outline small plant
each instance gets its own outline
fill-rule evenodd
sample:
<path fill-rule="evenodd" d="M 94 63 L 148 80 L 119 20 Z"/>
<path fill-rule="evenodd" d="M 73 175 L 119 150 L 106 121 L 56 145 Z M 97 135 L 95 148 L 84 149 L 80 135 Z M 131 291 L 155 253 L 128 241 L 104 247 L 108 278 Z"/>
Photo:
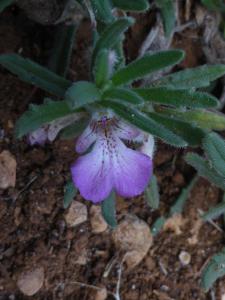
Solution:
<path fill-rule="evenodd" d="M 124 34 L 135 21 L 129 17 L 115 17 L 112 13 L 113 5 L 120 9 L 131 10 L 144 10 L 148 8 L 147 2 L 143 1 L 133 6 L 126 1 L 104 1 L 104 10 L 98 1 L 91 1 L 97 24 L 91 62 L 91 75 L 92 81 L 71 82 L 58 74 L 66 75 L 65 69 L 68 64 L 68 59 L 55 61 L 54 71 L 61 63 L 61 69 L 57 74 L 30 60 L 15 54 L 5 54 L 0 56 L 0 64 L 25 81 L 35 85 L 53 95 L 57 99 L 45 98 L 43 105 L 30 105 L 28 111 L 23 114 L 16 124 L 16 135 L 19 139 L 27 134 L 30 144 L 43 144 L 47 141 L 52 142 L 58 135 L 62 138 L 78 138 L 76 142 L 76 151 L 81 155 L 70 168 L 74 185 L 85 199 L 96 203 L 105 201 L 103 212 L 108 210 L 107 214 L 113 216 L 114 191 L 124 197 L 131 197 L 139 195 L 147 188 L 147 193 L 153 189 L 157 199 L 157 189 L 155 180 L 148 186 L 153 174 L 153 162 L 154 138 L 158 138 L 166 143 L 175 147 L 200 146 L 203 141 L 203 146 L 212 141 L 213 134 L 208 134 L 213 130 L 225 130 L 225 118 L 215 111 L 207 110 L 217 107 L 218 101 L 214 96 L 196 89 L 206 87 L 214 80 L 225 74 L 225 65 L 201 66 L 197 68 L 179 71 L 153 82 L 147 87 L 141 87 L 141 79 L 153 73 L 175 65 L 182 61 L 185 55 L 182 50 L 174 49 L 147 54 L 126 65 L 122 45 Z M 209 146 L 208 153 L 211 158 L 218 157 L 214 161 L 217 172 L 222 159 L 220 150 Z M 67 188 L 66 207 L 75 193 L 70 184 Z M 193 158 L 197 159 L 195 154 L 189 154 L 187 161 L 193 165 Z M 70 54 L 68 50 L 63 56 L 68 58 Z M 67 45 L 67 49 L 71 49 L 71 40 Z M 138 87 L 133 85 L 134 82 L 139 82 Z M 154 205 L 157 206 L 158 198 Z"/>

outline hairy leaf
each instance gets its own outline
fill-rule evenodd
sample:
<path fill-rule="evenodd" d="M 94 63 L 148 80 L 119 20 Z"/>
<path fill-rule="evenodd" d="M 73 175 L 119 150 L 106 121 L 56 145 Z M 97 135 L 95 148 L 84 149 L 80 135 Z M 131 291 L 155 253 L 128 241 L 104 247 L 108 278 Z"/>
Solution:
<path fill-rule="evenodd" d="M 174 109 L 164 108 L 157 108 L 157 109 L 160 113 L 170 117 L 182 120 L 186 122 L 192 123 L 193 125 L 198 126 L 205 129 L 216 130 L 225 130 L 225 118 L 224 114 L 217 112 L 213 112 L 205 110 L 195 110 L 179 111 Z"/>
<path fill-rule="evenodd" d="M 184 57 L 184 52 L 180 50 L 170 50 L 166 51 L 163 51 L 152 54 L 146 54 L 142 57 L 132 62 L 126 66 L 115 73 L 112 78 L 113 85 L 119 85 L 129 83 L 133 81 L 141 78 L 149 74 L 165 68 L 176 64 L 180 62 Z"/>
<path fill-rule="evenodd" d="M 102 49 L 98 54 L 96 58 L 94 69 L 94 73 L 95 81 L 96 85 L 100 88 L 109 80 L 111 73 L 111 68 L 109 60 L 110 51 L 106 49 Z"/>
<path fill-rule="evenodd" d="M 225 202 L 223 202 L 219 204 L 214 207 L 213 207 L 207 212 L 202 215 L 202 219 L 205 221 L 207 221 L 217 218 L 221 215 L 225 213 Z"/>
<path fill-rule="evenodd" d="M 185 204 L 192 190 L 198 179 L 198 178 L 196 175 L 191 181 L 186 188 L 183 188 L 180 194 L 173 205 L 172 206 L 170 210 L 169 215 L 171 216 L 176 213 L 177 214 L 182 213 Z"/>
<path fill-rule="evenodd" d="M 114 110 L 116 114 L 117 114 L 124 119 L 142 130 L 152 134 L 157 137 L 158 137 L 167 143 L 174 146 L 179 147 L 183 147 L 187 146 L 187 143 L 180 137 L 175 134 L 171 131 L 152 119 L 150 118 L 146 115 L 121 103 L 114 102 L 110 100 L 106 100 L 108 101 L 103 101 L 102 100 L 101 105 L 105 107 L 108 107 Z"/>
<path fill-rule="evenodd" d="M 29 83 L 37 86 L 42 89 L 59 97 L 63 97 L 67 89 L 72 83 L 65 79 L 50 71 L 44 67 L 28 59 L 25 59 L 20 56 L 16 54 L 5 54 L 0 56 L 0 64 L 17 76 L 21 79 Z"/>
<path fill-rule="evenodd" d="M 72 109 L 76 109 L 86 105 L 89 104 L 93 103 L 100 100 L 101 96 L 101 95 L 98 89 L 93 83 L 85 81 L 79 81 L 75 83 L 66 91 L 65 98 L 68 104 Z"/>
<path fill-rule="evenodd" d="M 64 198 L 63 205 L 64 209 L 68 208 L 71 203 L 76 195 L 77 194 L 77 190 L 72 181 L 71 181 L 67 182 L 67 183 L 64 188 Z"/>
<path fill-rule="evenodd" d="M 206 135 L 203 141 L 203 147 L 209 158 L 212 162 L 213 166 L 220 175 L 224 177 L 224 182 L 225 180 L 225 142 L 218 134 L 214 133 L 211 133 Z"/>
<path fill-rule="evenodd" d="M 225 249 L 222 249 L 222 251 L 214 255 L 207 264 L 204 268 L 201 275 L 201 285 L 203 289 L 207 292 L 213 285 L 216 280 L 225 275 Z"/>
<path fill-rule="evenodd" d="M 115 89 L 110 89 L 106 91 L 103 95 L 103 99 L 117 100 L 120 102 L 126 102 L 130 104 L 137 105 L 143 104 L 144 102 L 143 98 L 138 95 L 138 94 L 131 90 L 126 88 L 113 88 Z"/>
<path fill-rule="evenodd" d="M 101 204 L 102 214 L 104 218 L 107 223 L 111 228 L 115 228 L 117 226 L 116 215 L 115 198 L 115 193 L 112 192 L 108 198 L 104 200 Z"/>
<path fill-rule="evenodd" d="M 112 6 L 110 0 L 90 0 L 94 13 L 97 19 L 98 20 L 104 23 L 109 23 L 113 22 L 115 18 L 114 17 L 112 13 Z"/>
<path fill-rule="evenodd" d="M 60 24 L 61 25 L 57 28 L 57 32 L 56 32 L 54 44 L 49 64 L 49 68 L 54 72 L 61 76 L 66 77 L 68 70 L 69 65 L 72 52 L 73 45 L 75 40 L 75 34 L 77 26 L 75 25 L 70 25 L 68 26 Z"/>
<path fill-rule="evenodd" d="M 215 107 L 219 104 L 218 100 L 214 97 L 207 93 L 190 91 L 184 90 L 176 90 L 165 88 L 135 88 L 137 89 L 132 89 L 141 96 L 147 101 L 153 102 L 154 103 L 158 103 L 171 106 L 180 107 L 184 106 L 192 108 L 198 108 Z"/>
<path fill-rule="evenodd" d="M 210 82 L 215 80 L 224 75 L 225 73 L 225 65 L 219 64 L 217 65 L 204 65 L 199 67 L 188 69 L 183 70 L 164 77 L 161 79 L 156 81 L 155 83 L 156 85 L 165 86 L 169 88 L 178 89 L 187 89 L 205 87 L 209 86 Z"/>
<path fill-rule="evenodd" d="M 148 204 L 152 209 L 158 209 L 159 205 L 160 197 L 158 188 L 157 179 L 155 175 L 153 175 L 149 184 L 145 192 L 145 196 Z"/>
<path fill-rule="evenodd" d="M 37 129 L 43 125 L 50 122 L 55 120 L 55 119 L 63 117 L 74 112 L 70 109 L 65 101 L 53 101 L 47 100 L 44 104 L 40 105 L 32 105 L 30 106 L 28 111 L 27 111 L 20 117 L 16 123 L 15 133 L 18 138 L 22 137 L 24 135 Z"/>
<path fill-rule="evenodd" d="M 172 131 L 177 135 L 181 137 L 191 146 L 199 146 L 201 143 L 205 135 L 205 132 L 199 128 L 196 127 L 189 123 L 183 121 L 168 117 L 166 117 L 163 115 L 152 112 L 153 113 L 148 113 L 148 117 L 149 116 L 155 121 L 161 124 L 167 128 Z"/>
<path fill-rule="evenodd" d="M 225 182 L 224 177 L 221 176 L 211 167 L 207 161 L 200 156 L 194 153 L 188 153 L 185 158 L 186 162 L 196 169 L 198 172 L 199 176 L 201 176 L 207 179 L 211 182 L 219 187 L 224 190 L 225 190 Z"/>
<path fill-rule="evenodd" d="M 164 29 L 166 37 L 169 37 L 173 30 L 175 26 L 176 19 L 175 10 L 174 0 L 156 0 L 156 3 L 160 10 L 163 20 Z"/>
<path fill-rule="evenodd" d="M 132 18 L 124 17 L 125 18 L 120 18 L 115 21 L 111 24 L 107 26 L 98 40 L 96 44 L 93 52 L 92 63 L 94 63 L 97 55 L 101 49 L 113 49 L 118 43 L 121 39 L 123 34 L 133 23 L 134 22 Z"/>

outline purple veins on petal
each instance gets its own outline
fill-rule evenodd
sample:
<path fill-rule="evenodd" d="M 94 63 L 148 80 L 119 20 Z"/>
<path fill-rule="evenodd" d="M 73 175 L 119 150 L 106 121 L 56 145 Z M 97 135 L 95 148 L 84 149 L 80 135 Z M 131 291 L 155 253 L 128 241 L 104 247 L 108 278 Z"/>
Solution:
<path fill-rule="evenodd" d="M 148 184 L 150 178 L 152 174 L 152 162 L 150 158 L 146 155 L 134 150 L 128 148 L 120 141 L 118 141 L 118 149 L 119 147 L 118 155 L 114 155 L 113 159 L 114 159 L 113 163 L 114 183 L 115 189 L 118 194 L 124 197 L 133 197 L 139 195 L 144 191 Z"/>
<path fill-rule="evenodd" d="M 78 139 L 76 143 L 76 150 L 78 153 L 82 153 L 88 150 L 88 149 L 96 140 L 96 134 L 92 125 L 94 124 L 90 123 Z"/>
<path fill-rule="evenodd" d="M 127 148 L 120 138 L 136 137 L 139 133 L 139 131 L 129 126 L 124 126 L 124 135 L 121 134 L 123 128 L 116 125 L 119 125 L 112 122 L 110 127 L 101 126 L 101 122 L 98 123 L 99 127 L 95 128 L 94 133 L 90 126 L 86 129 L 78 141 L 77 147 L 80 153 L 84 151 L 96 140 L 96 142 L 91 152 L 78 158 L 71 168 L 72 176 L 75 186 L 79 189 L 81 194 L 85 199 L 90 200 L 95 203 L 100 202 L 107 198 L 113 189 L 120 195 L 126 197 L 132 197 L 141 194 L 147 186 L 152 173 L 152 161 L 148 156 L 140 152 Z M 130 130 L 128 135 L 128 130 Z"/>
<path fill-rule="evenodd" d="M 105 140 L 98 140 L 94 146 L 93 150 L 89 153 L 78 158 L 71 168 L 72 176 L 75 186 L 79 189 L 81 194 L 86 200 L 90 200 L 95 203 L 99 202 L 105 199 L 110 193 L 113 187 L 113 180 L 111 170 L 111 165 L 110 158 Z"/>

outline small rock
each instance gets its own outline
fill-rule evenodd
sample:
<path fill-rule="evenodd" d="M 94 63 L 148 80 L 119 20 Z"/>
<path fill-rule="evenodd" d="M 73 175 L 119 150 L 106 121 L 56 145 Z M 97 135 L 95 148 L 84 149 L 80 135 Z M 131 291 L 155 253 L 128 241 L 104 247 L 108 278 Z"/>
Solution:
<path fill-rule="evenodd" d="M 107 299 L 107 292 L 106 288 L 103 288 L 97 291 L 95 296 L 95 300 L 103 300 Z"/>
<path fill-rule="evenodd" d="M 201 228 L 204 223 L 202 219 L 200 218 L 196 219 L 198 220 L 193 220 L 192 223 L 192 227 L 190 231 L 190 233 L 193 235 L 187 240 L 189 244 L 194 245 L 198 244 L 199 240 L 199 233 Z"/>
<path fill-rule="evenodd" d="M 16 168 L 17 164 L 15 159 L 14 157 L 9 151 L 5 150 L 0 154 L 0 188 L 2 189 L 6 189 L 10 187 L 15 187 L 16 181 Z"/>
<path fill-rule="evenodd" d="M 130 269 L 134 267 L 140 263 L 143 259 L 147 253 L 149 249 L 152 244 L 152 236 L 148 224 L 143 221 L 135 216 L 127 215 L 123 221 L 119 223 L 118 227 L 114 230 L 113 235 L 113 239 L 117 249 L 125 252 L 125 260 L 127 265 Z"/>
<path fill-rule="evenodd" d="M 65 220 L 69 228 L 70 227 L 74 227 L 86 221 L 87 219 L 87 206 L 77 201 L 73 201 L 69 208 L 67 213 L 65 215 Z"/>
<path fill-rule="evenodd" d="M 173 231 L 176 235 L 180 235 L 182 232 L 181 228 L 185 223 L 186 221 L 181 214 L 174 214 L 173 216 L 166 221 L 162 229 L 166 231 L 169 230 Z"/>
<path fill-rule="evenodd" d="M 189 264 L 191 260 L 191 256 L 188 252 L 184 251 L 181 251 L 179 255 L 179 259 L 182 265 L 185 266 Z"/>
<path fill-rule="evenodd" d="M 107 228 L 108 226 L 103 217 L 101 211 L 101 207 L 99 206 L 93 205 L 90 210 L 90 220 L 93 233 L 100 233 L 104 232 Z"/>
<path fill-rule="evenodd" d="M 37 293 L 41 288 L 43 284 L 44 280 L 44 269 L 45 268 L 41 267 L 33 270 L 27 271 L 20 274 L 18 279 L 17 281 L 17 285 L 20 290 L 24 295 L 31 296 Z"/>
<path fill-rule="evenodd" d="M 83 249 L 81 252 L 81 253 L 78 257 L 75 263 L 79 265 L 83 265 L 83 266 L 87 264 L 88 258 L 88 253 L 86 249 Z"/>

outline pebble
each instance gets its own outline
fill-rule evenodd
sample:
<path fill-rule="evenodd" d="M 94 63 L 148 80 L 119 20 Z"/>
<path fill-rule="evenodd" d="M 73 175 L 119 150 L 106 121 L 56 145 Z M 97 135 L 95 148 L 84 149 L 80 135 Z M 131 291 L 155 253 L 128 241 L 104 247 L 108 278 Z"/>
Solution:
<path fill-rule="evenodd" d="M 119 223 L 117 227 L 113 233 L 113 240 L 117 249 L 121 251 L 122 250 L 125 254 L 125 261 L 129 269 L 133 268 L 141 262 L 147 253 L 152 244 L 152 236 L 150 230 L 149 225 L 142 220 L 135 216 L 131 215 L 127 215 L 123 221 Z"/>
<path fill-rule="evenodd" d="M 99 206 L 93 205 L 90 210 L 90 220 L 93 234 L 94 233 L 100 233 L 104 232 L 107 228 L 108 226 L 103 217 L 101 211 L 101 207 Z"/>
<path fill-rule="evenodd" d="M 66 223 L 68 227 L 74 227 L 83 223 L 87 220 L 87 206 L 77 201 L 73 201 L 68 210 L 64 215 Z"/>
<path fill-rule="evenodd" d="M 17 281 L 17 285 L 20 290 L 24 295 L 31 296 L 37 293 L 41 288 L 43 284 L 44 280 L 44 269 L 43 267 L 39 267 L 32 270 L 21 273 Z"/>
<path fill-rule="evenodd" d="M 181 214 L 174 214 L 173 216 L 166 221 L 163 227 L 164 232 L 165 231 L 170 230 L 168 231 L 172 231 L 176 234 L 174 235 L 180 235 L 182 232 L 181 228 L 185 223 L 186 220 L 185 220 Z"/>
<path fill-rule="evenodd" d="M 5 150 L 0 153 L 0 188 L 2 189 L 6 189 L 10 187 L 15 187 L 16 181 L 16 168 L 17 164 L 15 159 L 14 157 L 9 151 Z"/>
<path fill-rule="evenodd" d="M 179 255 L 179 259 L 182 265 L 185 266 L 189 264 L 191 260 L 191 256 L 188 252 L 184 251 L 181 251 Z"/>
<path fill-rule="evenodd" d="M 95 300 L 106 300 L 107 298 L 107 292 L 106 288 L 103 288 L 97 291 L 95 296 Z"/>

